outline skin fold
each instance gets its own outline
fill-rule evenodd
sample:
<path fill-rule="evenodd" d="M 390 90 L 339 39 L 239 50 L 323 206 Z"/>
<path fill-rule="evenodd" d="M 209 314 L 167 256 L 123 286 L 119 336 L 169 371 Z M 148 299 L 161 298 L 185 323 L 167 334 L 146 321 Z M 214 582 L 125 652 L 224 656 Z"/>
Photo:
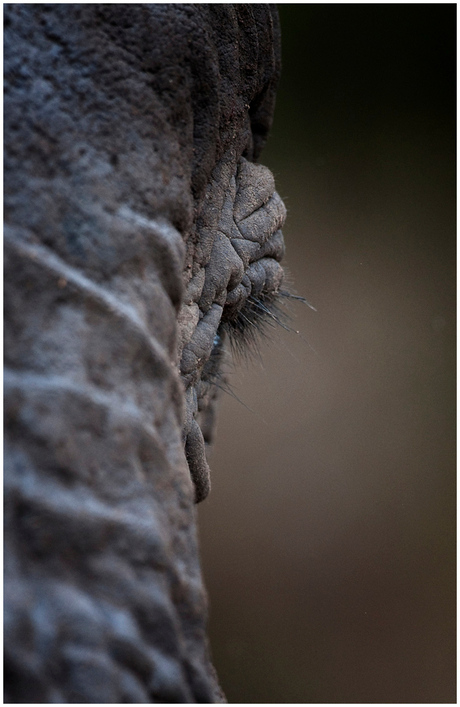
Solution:
<path fill-rule="evenodd" d="M 272 5 L 5 5 L 5 573 L 5 702 L 224 702 L 210 659 L 206 633 L 207 605 L 199 563 L 194 504 L 208 494 L 210 483 L 205 451 L 214 434 L 215 406 L 223 380 L 222 365 L 229 340 L 240 346 L 281 289 L 284 209 L 268 170 L 256 162 L 270 126 L 280 65 L 278 18 Z"/>
<path fill-rule="evenodd" d="M 267 168 L 252 163 L 241 157 L 234 171 L 233 154 L 225 156 L 213 172 L 206 194 L 198 225 L 200 240 L 195 252 L 189 280 L 179 318 L 180 344 L 180 368 L 186 391 L 186 420 L 184 428 L 187 459 L 195 486 L 197 502 L 203 500 L 209 492 L 210 474 L 206 460 L 205 443 L 212 443 L 215 424 L 215 406 L 218 395 L 216 383 L 221 375 L 219 361 L 210 369 L 209 363 L 212 357 L 220 359 L 225 335 L 231 336 L 238 324 L 250 327 L 252 323 L 244 313 L 251 297 L 275 298 L 284 279 L 280 261 L 284 253 L 284 244 L 281 230 L 285 217 L 285 206 L 274 189 L 274 179 Z"/>

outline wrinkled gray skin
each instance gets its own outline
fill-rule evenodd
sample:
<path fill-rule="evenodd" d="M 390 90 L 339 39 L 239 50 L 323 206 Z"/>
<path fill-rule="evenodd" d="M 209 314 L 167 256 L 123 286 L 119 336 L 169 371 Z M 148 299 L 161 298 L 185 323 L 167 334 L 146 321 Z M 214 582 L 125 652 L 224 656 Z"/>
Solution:
<path fill-rule="evenodd" d="M 198 558 L 194 503 L 208 495 L 210 477 L 204 448 L 212 437 L 219 371 L 227 334 L 240 321 L 249 297 L 271 298 L 280 288 L 284 210 L 269 171 L 255 163 L 270 125 L 279 70 L 278 26 L 274 5 L 30 5 L 5 5 L 5 625 L 5 700 L 9 702 L 224 702 L 209 658 L 206 634 L 206 602 Z"/>

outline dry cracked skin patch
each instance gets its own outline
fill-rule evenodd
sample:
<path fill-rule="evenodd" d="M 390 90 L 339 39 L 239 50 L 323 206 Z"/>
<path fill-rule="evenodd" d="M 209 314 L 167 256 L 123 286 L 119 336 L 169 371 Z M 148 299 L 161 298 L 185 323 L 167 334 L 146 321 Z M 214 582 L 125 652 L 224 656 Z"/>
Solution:
<path fill-rule="evenodd" d="M 185 388 L 186 418 L 183 433 L 187 460 L 195 489 L 196 503 L 206 498 L 210 489 L 210 472 L 206 457 L 206 448 L 212 442 L 215 425 L 215 408 L 223 377 L 222 366 L 228 341 L 234 350 L 240 351 L 255 339 L 261 323 L 265 317 L 275 318 L 272 307 L 278 297 L 287 293 L 281 290 L 284 274 L 280 262 L 284 254 L 284 243 L 281 229 L 285 221 L 286 209 L 275 189 L 274 178 L 267 168 L 240 158 L 235 171 L 224 160 L 216 168 L 207 189 L 203 207 L 197 223 L 198 238 L 193 252 L 193 263 L 186 272 L 188 279 L 186 293 L 179 317 L 179 349 L 180 369 Z"/>

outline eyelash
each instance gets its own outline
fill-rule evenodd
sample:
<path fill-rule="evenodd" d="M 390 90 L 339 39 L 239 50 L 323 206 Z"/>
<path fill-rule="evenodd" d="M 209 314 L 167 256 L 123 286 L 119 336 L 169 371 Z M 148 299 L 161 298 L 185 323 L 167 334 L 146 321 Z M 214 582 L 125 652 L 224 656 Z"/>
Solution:
<path fill-rule="evenodd" d="M 237 359 L 246 359 L 258 354 L 260 341 L 263 337 L 270 338 L 267 329 L 279 326 L 289 331 L 296 331 L 288 324 L 290 318 L 284 307 L 287 301 L 294 299 L 302 301 L 308 304 L 305 299 L 291 293 L 287 290 L 280 290 L 275 294 L 269 294 L 262 293 L 257 297 L 250 295 L 246 300 L 241 310 L 233 317 L 225 320 L 225 309 L 223 319 L 219 327 L 217 336 L 221 339 L 228 336 L 232 353 Z"/>

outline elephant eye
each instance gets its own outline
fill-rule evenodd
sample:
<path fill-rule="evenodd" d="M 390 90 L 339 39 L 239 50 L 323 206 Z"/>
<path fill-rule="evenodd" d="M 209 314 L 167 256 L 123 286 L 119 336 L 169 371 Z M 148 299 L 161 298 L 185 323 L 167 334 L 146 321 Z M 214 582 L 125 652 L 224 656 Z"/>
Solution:
<path fill-rule="evenodd" d="M 221 324 L 214 338 L 212 350 L 208 360 L 205 365 L 202 372 L 201 379 L 203 382 L 212 384 L 218 382 L 221 377 L 222 373 L 221 369 L 224 356 L 224 343 L 225 335 L 222 330 L 222 326 Z"/>

